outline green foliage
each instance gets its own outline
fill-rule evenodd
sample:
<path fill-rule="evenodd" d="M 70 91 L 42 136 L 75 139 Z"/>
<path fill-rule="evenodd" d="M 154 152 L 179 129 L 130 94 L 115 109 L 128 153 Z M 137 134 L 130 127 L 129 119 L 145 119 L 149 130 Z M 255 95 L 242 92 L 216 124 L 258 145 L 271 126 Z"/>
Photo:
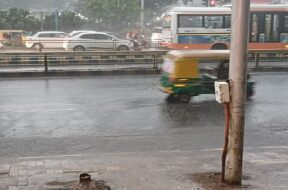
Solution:
<path fill-rule="evenodd" d="M 88 18 L 89 18 L 89 22 L 90 26 L 98 30 L 119 30 L 122 28 L 126 28 L 130 26 L 138 23 L 140 18 L 140 9 L 139 0 L 79 0 L 78 7 L 81 14 Z"/>
<path fill-rule="evenodd" d="M 58 22 L 59 30 L 64 31 L 69 31 L 81 29 L 81 28 L 86 22 L 85 20 L 80 18 L 75 12 L 66 11 L 64 12 L 60 12 L 62 13 L 58 14 Z M 55 30 L 55 19 L 56 13 L 50 15 L 45 17 L 44 22 L 44 29 L 47 30 Z"/>
<path fill-rule="evenodd" d="M 29 31 L 36 31 L 40 29 L 40 21 L 30 15 L 28 11 L 21 9 L 11 8 L 13 9 L 11 9 L 7 11 L 0 11 L 0 29 L 13 29 Z"/>

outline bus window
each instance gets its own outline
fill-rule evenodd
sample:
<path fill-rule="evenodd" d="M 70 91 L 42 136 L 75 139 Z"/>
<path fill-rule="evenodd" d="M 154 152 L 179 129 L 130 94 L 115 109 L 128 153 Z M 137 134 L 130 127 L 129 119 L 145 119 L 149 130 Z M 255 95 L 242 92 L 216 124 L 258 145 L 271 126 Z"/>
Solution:
<path fill-rule="evenodd" d="M 186 15 L 179 15 L 179 26 L 177 27 L 182 28 L 199 28 L 203 27 L 203 21 L 202 16 Z"/>
<path fill-rule="evenodd" d="M 204 16 L 204 22 L 205 28 L 223 28 L 223 16 L 218 16 L 214 15 L 212 16 Z"/>
<path fill-rule="evenodd" d="M 284 17 L 284 32 L 288 32 L 288 14 L 285 14 Z"/>
<path fill-rule="evenodd" d="M 258 15 L 254 14 L 251 16 L 251 19 L 252 23 L 251 30 L 250 41 L 253 42 L 257 42 L 258 40 L 259 31 L 258 26 L 259 20 Z"/>
<path fill-rule="evenodd" d="M 280 26 L 279 28 L 280 19 L 279 14 L 266 14 L 265 17 L 265 42 L 279 42 L 280 38 L 280 32 L 279 34 Z"/>
<path fill-rule="evenodd" d="M 283 24 L 281 23 L 280 25 L 283 27 L 281 31 L 280 38 L 280 42 L 283 42 L 288 43 L 288 14 L 283 14 Z"/>
<path fill-rule="evenodd" d="M 224 16 L 224 28 L 231 28 L 231 16 L 230 15 L 228 16 Z"/>
<path fill-rule="evenodd" d="M 273 21 L 272 36 L 272 41 L 275 42 L 279 42 L 280 33 L 279 32 L 279 14 L 274 14 L 273 17 Z"/>
<path fill-rule="evenodd" d="M 266 14 L 265 17 L 265 42 L 269 42 L 272 40 L 270 39 L 271 33 L 271 27 L 272 29 L 271 25 L 271 21 L 272 15 L 270 14 Z"/>

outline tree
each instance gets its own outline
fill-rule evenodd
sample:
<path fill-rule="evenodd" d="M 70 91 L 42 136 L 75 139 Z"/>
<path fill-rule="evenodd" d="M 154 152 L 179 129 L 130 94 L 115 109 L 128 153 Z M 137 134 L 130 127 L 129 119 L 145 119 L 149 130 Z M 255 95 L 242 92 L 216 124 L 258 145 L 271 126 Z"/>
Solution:
<path fill-rule="evenodd" d="M 40 21 L 33 17 L 32 17 L 28 11 L 21 9 L 13 8 L 8 11 L 1 11 L 0 14 L 0 29 L 15 29 L 19 30 L 32 31 L 32 32 L 37 31 L 40 29 Z"/>
<path fill-rule="evenodd" d="M 82 15 L 88 18 L 89 24 L 98 30 L 109 30 L 118 31 L 122 28 L 126 28 L 136 24 L 139 22 L 140 12 L 139 0 L 79 0 L 78 5 L 78 9 Z"/>
<path fill-rule="evenodd" d="M 58 19 L 59 29 L 63 31 L 68 31 L 81 29 L 81 28 L 86 22 L 85 20 L 80 17 L 77 13 L 68 11 L 64 11 L 66 12 L 62 12 L 58 15 Z M 55 30 L 55 17 L 56 13 L 50 15 L 45 17 L 44 22 L 44 29 L 47 30 Z"/>

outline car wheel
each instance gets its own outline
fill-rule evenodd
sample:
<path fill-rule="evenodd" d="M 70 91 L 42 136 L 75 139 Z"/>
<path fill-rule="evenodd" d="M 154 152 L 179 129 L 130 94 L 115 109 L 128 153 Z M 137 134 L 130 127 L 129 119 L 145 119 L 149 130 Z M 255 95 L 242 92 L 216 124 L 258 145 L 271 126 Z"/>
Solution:
<path fill-rule="evenodd" d="M 32 49 L 37 50 L 42 50 L 43 49 L 43 45 L 39 43 L 35 43 L 37 44 L 33 44 Z"/>
<path fill-rule="evenodd" d="M 117 51 L 129 51 L 129 47 L 125 46 L 119 46 L 117 49 Z"/>
<path fill-rule="evenodd" d="M 179 101 L 183 103 L 188 103 L 190 101 L 191 97 L 189 94 L 183 93 L 184 94 L 180 94 L 178 97 Z"/>
<path fill-rule="evenodd" d="M 73 51 L 85 51 L 85 48 L 82 46 L 77 46 L 73 48 Z"/>

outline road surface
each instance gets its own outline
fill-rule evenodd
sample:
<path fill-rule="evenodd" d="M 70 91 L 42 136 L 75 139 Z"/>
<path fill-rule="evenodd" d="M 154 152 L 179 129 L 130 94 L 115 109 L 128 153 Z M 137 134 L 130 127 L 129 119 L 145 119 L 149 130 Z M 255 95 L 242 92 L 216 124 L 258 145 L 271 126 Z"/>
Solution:
<path fill-rule="evenodd" d="M 35 156 L 103 152 L 157 151 L 162 150 L 184 150 L 212 148 L 222 148 L 224 119 L 223 106 L 215 102 L 213 95 L 203 95 L 196 97 L 188 104 L 167 104 L 164 100 L 166 95 L 161 93 L 158 89 L 158 77 L 152 76 L 132 76 L 128 77 L 53 78 L 22 79 L 0 80 L 0 124 L 0 157 Z M 288 77 L 284 74 L 259 74 L 252 77 L 256 82 L 256 93 L 252 100 L 247 102 L 246 109 L 246 146 L 273 146 L 288 145 L 287 130 L 288 103 L 286 98 L 288 94 Z"/>

